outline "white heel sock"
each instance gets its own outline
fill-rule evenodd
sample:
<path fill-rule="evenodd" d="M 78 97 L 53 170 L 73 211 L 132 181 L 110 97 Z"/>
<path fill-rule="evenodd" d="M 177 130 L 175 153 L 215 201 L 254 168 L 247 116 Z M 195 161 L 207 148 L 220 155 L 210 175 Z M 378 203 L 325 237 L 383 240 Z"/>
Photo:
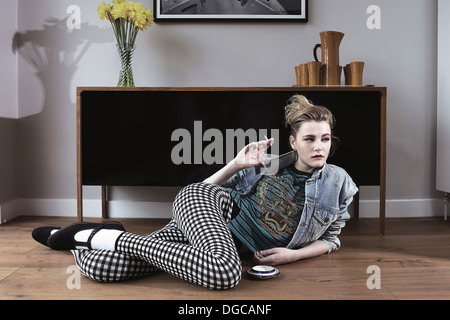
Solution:
<path fill-rule="evenodd" d="M 101 229 L 94 235 L 91 241 L 91 245 L 92 249 L 97 250 L 105 250 L 114 251 L 116 242 L 118 238 L 124 231 L 112 229 Z M 75 240 L 81 242 L 87 242 L 88 239 L 93 230 L 92 228 L 87 230 L 80 231 L 75 234 Z M 77 246 L 77 249 L 88 249 L 86 248 Z"/>

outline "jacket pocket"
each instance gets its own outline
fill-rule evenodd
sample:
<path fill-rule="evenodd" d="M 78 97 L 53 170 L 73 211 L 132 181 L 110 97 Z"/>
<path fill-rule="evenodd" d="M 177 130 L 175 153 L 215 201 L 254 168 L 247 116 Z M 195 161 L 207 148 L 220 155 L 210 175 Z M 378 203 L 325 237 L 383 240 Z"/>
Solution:
<path fill-rule="evenodd" d="M 337 214 L 331 211 L 318 208 L 315 210 L 314 217 L 322 226 L 327 226 L 337 219 Z"/>
<path fill-rule="evenodd" d="M 324 209 L 320 208 L 316 208 L 314 214 L 312 224 L 312 234 L 314 234 L 314 239 L 316 240 L 322 236 L 326 231 L 331 224 L 337 219 L 337 214 L 329 210 Z"/>

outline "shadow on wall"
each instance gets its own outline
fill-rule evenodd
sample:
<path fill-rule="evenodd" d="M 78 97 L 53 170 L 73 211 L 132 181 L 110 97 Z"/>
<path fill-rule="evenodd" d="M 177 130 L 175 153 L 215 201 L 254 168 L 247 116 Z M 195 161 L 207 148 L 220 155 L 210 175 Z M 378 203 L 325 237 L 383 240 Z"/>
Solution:
<path fill-rule="evenodd" d="M 20 157 L 19 161 L 20 169 L 19 178 L 20 194 L 21 198 L 73 198 L 76 193 L 75 172 L 75 122 L 75 104 L 71 102 L 71 81 L 79 66 L 80 61 L 92 45 L 98 43 L 108 43 L 113 41 L 110 30 L 83 23 L 80 29 L 69 30 L 66 24 L 66 19 L 57 19 L 52 17 L 46 20 L 42 29 L 15 33 L 12 42 L 12 50 L 20 55 L 27 64 L 35 70 L 35 74 L 39 80 L 37 84 L 31 76 L 33 71 L 25 65 L 19 69 L 19 135 Z"/>
<path fill-rule="evenodd" d="M 43 107 L 53 107 L 47 103 L 48 98 L 55 94 L 61 97 L 68 99 L 69 96 L 65 94 L 70 88 L 70 82 L 78 67 L 80 61 L 91 46 L 95 43 L 103 43 L 112 42 L 109 30 L 83 23 L 80 29 L 69 30 L 66 24 L 66 19 L 58 19 L 50 17 L 46 22 L 41 30 L 30 30 L 23 32 L 16 32 L 13 37 L 12 46 L 13 52 L 17 53 L 30 65 L 35 69 L 44 91 L 44 103 L 39 109 L 35 107 L 31 110 L 22 110 L 22 116 L 27 116 L 39 113 L 43 111 Z"/>

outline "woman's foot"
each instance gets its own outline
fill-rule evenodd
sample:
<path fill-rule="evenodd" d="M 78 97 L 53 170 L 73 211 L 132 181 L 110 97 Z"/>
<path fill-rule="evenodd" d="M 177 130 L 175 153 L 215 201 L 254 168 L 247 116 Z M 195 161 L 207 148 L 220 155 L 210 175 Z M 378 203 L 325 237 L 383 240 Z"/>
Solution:
<path fill-rule="evenodd" d="M 115 242 L 120 234 L 126 230 L 121 223 L 117 222 L 95 223 L 82 222 L 80 223 L 76 223 L 63 228 L 53 234 L 49 237 L 47 242 L 49 247 L 55 250 L 91 249 L 105 249 L 114 250 Z M 101 243 L 93 247 L 92 243 L 95 235 Z M 112 231 L 110 232 L 102 232 L 104 231 Z"/>
<path fill-rule="evenodd" d="M 48 246 L 47 242 L 49 237 L 54 233 L 58 231 L 62 227 L 54 226 L 45 226 L 43 227 L 39 227 L 35 228 L 32 232 L 32 236 L 34 240 L 35 240 L 43 245 Z"/>

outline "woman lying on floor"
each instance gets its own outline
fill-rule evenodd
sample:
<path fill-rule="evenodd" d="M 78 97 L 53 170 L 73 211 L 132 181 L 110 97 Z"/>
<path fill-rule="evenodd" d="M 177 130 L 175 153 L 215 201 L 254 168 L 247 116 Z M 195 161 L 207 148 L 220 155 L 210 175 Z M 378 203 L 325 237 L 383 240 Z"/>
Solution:
<path fill-rule="evenodd" d="M 120 223 L 77 223 L 64 228 L 54 227 L 40 227 L 33 230 L 33 238 L 55 250 L 72 250 L 76 263 L 82 274 L 91 279 L 104 282 L 118 281 L 146 275 L 162 270 L 190 282 L 212 289 L 229 289 L 237 285 L 241 279 L 242 269 L 237 247 L 238 242 L 246 245 L 254 254 L 254 259 L 258 264 L 279 265 L 317 256 L 340 249 L 340 242 L 337 237 L 349 216 L 347 209 L 357 189 L 349 175 L 341 168 L 325 163 L 332 149 L 334 118 L 328 109 L 313 105 L 304 96 L 294 95 L 286 107 L 286 122 L 291 128 L 290 144 L 294 150 L 290 161 L 279 162 L 278 171 L 273 174 L 264 174 L 264 151 L 273 143 L 273 139 L 252 143 L 243 148 L 232 161 L 203 182 L 190 185 L 180 191 L 173 204 L 173 217 L 169 224 L 162 229 L 145 236 L 128 233 Z"/>

